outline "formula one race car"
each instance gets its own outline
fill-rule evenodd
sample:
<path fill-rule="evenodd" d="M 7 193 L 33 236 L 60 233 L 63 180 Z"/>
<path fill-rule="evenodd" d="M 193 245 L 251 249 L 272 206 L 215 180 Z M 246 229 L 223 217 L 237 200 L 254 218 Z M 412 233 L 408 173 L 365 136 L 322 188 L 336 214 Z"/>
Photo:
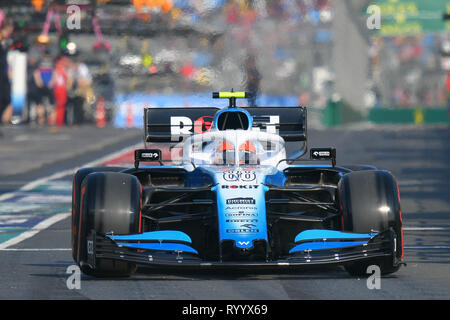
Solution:
<path fill-rule="evenodd" d="M 379 265 L 382 275 L 398 271 L 403 259 L 402 222 L 398 184 L 391 173 L 368 166 L 341 167 L 336 165 L 336 150 L 332 148 L 311 148 L 308 159 L 301 158 L 307 153 L 307 110 L 303 107 L 236 107 L 236 99 L 249 97 L 247 92 L 214 92 L 212 98 L 229 98 L 229 108 L 145 108 L 144 113 L 145 149 L 135 150 L 135 168 L 85 168 L 78 171 L 73 179 L 72 240 L 73 258 L 84 273 L 96 276 L 124 276 L 132 274 L 138 265 L 144 265 L 204 268 L 282 268 L 329 264 L 342 264 L 351 275 L 364 275 L 369 265 Z"/>

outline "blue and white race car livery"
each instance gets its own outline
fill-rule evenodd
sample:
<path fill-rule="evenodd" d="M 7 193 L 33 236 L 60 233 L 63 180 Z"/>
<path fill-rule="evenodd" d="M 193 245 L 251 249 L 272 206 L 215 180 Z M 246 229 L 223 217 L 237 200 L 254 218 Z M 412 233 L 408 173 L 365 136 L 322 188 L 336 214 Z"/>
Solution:
<path fill-rule="evenodd" d="M 93 275 L 129 275 L 140 265 L 189 267 L 280 268 L 327 264 L 342 264 L 350 274 L 364 274 L 369 265 L 379 265 L 383 274 L 397 271 L 403 261 L 403 235 L 398 184 L 390 172 L 370 166 L 336 166 L 336 150 L 332 148 L 311 148 L 307 153 L 307 111 L 305 107 L 236 107 L 236 99 L 249 97 L 246 92 L 215 92 L 212 97 L 230 99 L 229 108 L 145 108 L 144 113 L 144 149 L 136 150 L 134 168 L 101 167 L 80 169 L 74 176 L 72 210 L 72 248 L 73 258 L 85 273 Z"/>

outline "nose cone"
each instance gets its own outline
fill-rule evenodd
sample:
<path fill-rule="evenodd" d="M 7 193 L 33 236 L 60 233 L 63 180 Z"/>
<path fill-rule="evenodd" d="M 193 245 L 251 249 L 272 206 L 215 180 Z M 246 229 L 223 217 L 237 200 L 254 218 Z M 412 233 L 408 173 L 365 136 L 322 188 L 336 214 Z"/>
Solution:
<path fill-rule="evenodd" d="M 237 255 L 245 257 L 252 254 L 256 248 L 267 247 L 264 245 L 255 245 L 257 241 L 267 243 L 267 227 L 265 201 L 265 193 L 268 189 L 261 182 L 257 172 L 253 170 L 241 168 L 235 168 L 231 170 L 224 169 L 215 175 L 217 184 L 213 189 L 217 195 L 217 207 L 219 227 L 219 243 L 222 247 L 222 251 L 223 255 L 231 254 L 233 256 Z M 257 249 L 258 252 L 262 250 Z"/>

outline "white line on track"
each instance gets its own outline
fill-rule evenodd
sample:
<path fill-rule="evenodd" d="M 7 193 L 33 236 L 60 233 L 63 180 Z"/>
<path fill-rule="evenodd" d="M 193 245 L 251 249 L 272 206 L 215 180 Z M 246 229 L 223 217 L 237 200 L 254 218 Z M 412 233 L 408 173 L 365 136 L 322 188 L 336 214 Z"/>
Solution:
<path fill-rule="evenodd" d="M 403 231 L 450 231 L 450 227 L 403 227 Z"/>
<path fill-rule="evenodd" d="M 7 193 L 0 195 L 0 201 L 6 200 L 14 196 L 16 192 L 33 190 L 32 189 L 39 185 L 47 182 L 51 180 L 58 179 L 68 175 L 73 174 L 78 170 L 84 167 L 92 167 L 108 161 L 128 152 L 142 145 L 141 143 L 128 147 L 127 147 L 109 155 L 88 163 L 82 166 L 57 172 L 49 176 L 35 180 L 23 186 L 16 191 Z"/>
<path fill-rule="evenodd" d="M 19 243 L 24 240 L 29 238 L 35 235 L 39 232 L 49 227 L 55 223 L 64 219 L 71 215 L 70 211 L 65 213 L 62 213 L 53 215 L 47 219 L 42 221 L 30 229 L 9 240 L 4 242 L 0 244 L 0 249 L 5 249 L 11 246 Z"/>
<path fill-rule="evenodd" d="M 0 195 L 0 201 L 4 201 L 15 196 L 17 192 L 33 190 L 32 189 L 51 180 L 58 179 L 68 175 L 74 174 L 79 169 L 85 167 L 94 167 L 127 153 L 142 145 L 142 142 L 122 149 L 111 154 L 90 162 L 82 166 L 57 172 L 49 176 L 35 180 L 23 186 L 16 191 Z M 4 250 L 11 246 L 15 245 L 35 235 L 39 232 L 49 227 L 55 223 L 68 217 L 72 214 L 70 213 L 62 213 L 51 216 L 47 219 L 42 221 L 38 224 L 29 230 L 24 232 L 19 235 L 0 244 L 0 250 Z"/>
<path fill-rule="evenodd" d="M 404 249 L 411 250 L 419 250 L 424 249 L 422 250 L 435 249 L 444 249 L 449 250 L 450 248 L 450 246 L 448 245 L 438 245 L 434 246 L 430 245 L 425 245 L 421 246 L 404 246 Z"/>

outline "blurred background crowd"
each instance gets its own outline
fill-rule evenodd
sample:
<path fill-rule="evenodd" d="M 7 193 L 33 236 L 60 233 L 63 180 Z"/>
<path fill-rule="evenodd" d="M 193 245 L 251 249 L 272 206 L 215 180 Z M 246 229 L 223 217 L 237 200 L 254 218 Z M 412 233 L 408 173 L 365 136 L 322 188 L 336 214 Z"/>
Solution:
<path fill-rule="evenodd" d="M 384 0 L 372 1 L 344 0 L 128 0 L 28 0 L 6 1 L 0 0 L 2 31 L 12 24 L 14 30 L 2 36 L 2 52 L 7 60 L 4 73 L 9 80 L 11 97 L 3 102 L 3 122 L 67 125 L 92 122 L 102 125 L 120 115 L 126 120 L 133 117 L 142 105 L 165 106 L 176 103 L 186 106 L 203 105 L 202 97 L 219 90 L 247 90 L 257 93 L 257 98 L 248 104 L 265 105 L 305 105 L 319 110 L 325 108 L 330 100 L 344 99 L 356 110 L 364 111 L 378 107 L 401 108 L 428 107 L 446 107 L 449 101 L 450 79 L 447 74 L 450 69 L 450 23 L 443 20 L 443 14 L 450 11 L 450 2 L 445 0 Z M 366 9 L 371 3 L 381 6 L 382 30 L 369 30 L 366 24 L 368 16 Z M 2 92 L 8 89 L 2 84 Z"/>

